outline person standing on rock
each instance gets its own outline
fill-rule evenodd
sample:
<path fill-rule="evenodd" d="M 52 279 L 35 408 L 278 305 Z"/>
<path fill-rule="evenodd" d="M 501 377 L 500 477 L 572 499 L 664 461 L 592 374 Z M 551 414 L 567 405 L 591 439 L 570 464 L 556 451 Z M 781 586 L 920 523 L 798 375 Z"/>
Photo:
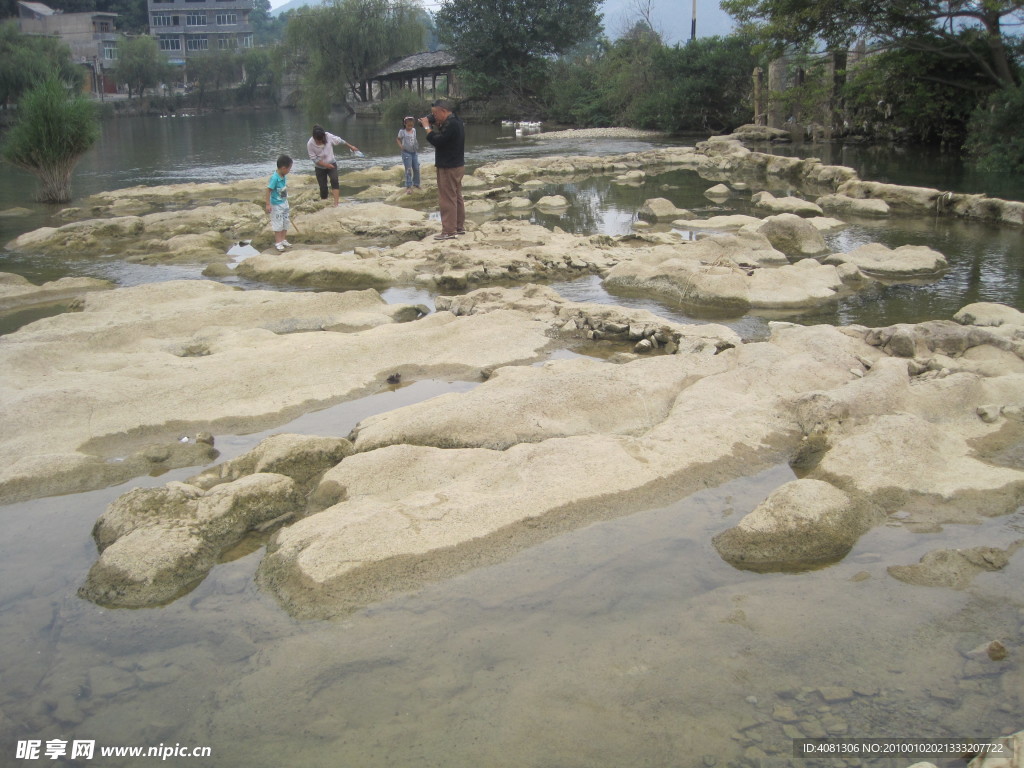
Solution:
<path fill-rule="evenodd" d="M 435 162 L 442 230 L 434 239 L 443 240 L 454 238 L 465 233 L 465 207 L 462 192 L 462 183 L 465 167 L 464 157 L 465 129 L 461 120 L 453 111 L 448 100 L 438 100 L 431 105 L 431 116 L 420 118 L 420 124 L 427 132 L 427 141 L 435 147 Z"/>
<path fill-rule="evenodd" d="M 408 116 L 403 119 L 403 128 L 399 130 L 396 139 L 396 143 L 400 149 L 405 171 L 405 180 L 406 192 L 410 193 L 413 188 L 420 190 L 420 167 L 418 153 L 418 139 L 415 128 L 415 117 Z"/>
<path fill-rule="evenodd" d="M 334 207 L 338 207 L 340 198 L 340 190 L 337 161 L 334 156 L 333 147 L 343 143 L 352 153 L 359 150 L 340 137 L 325 131 L 320 125 L 313 125 L 311 138 L 307 141 L 307 149 L 310 160 L 314 163 L 316 177 L 319 187 L 321 201 L 327 199 L 327 183 L 330 179 Z"/>
<path fill-rule="evenodd" d="M 286 177 L 293 165 L 292 158 L 286 155 L 281 155 L 277 160 L 277 170 L 271 176 L 268 182 L 266 192 L 266 209 L 270 217 L 271 228 L 275 237 L 275 248 L 279 251 L 283 251 L 291 245 L 286 238 L 290 222 L 289 217 L 290 208 L 288 198 Z"/>

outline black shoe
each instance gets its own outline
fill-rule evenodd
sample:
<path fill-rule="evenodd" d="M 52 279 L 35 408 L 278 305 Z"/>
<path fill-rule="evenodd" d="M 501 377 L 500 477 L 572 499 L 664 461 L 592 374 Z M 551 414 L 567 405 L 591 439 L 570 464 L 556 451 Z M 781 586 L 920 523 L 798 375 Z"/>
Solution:
<path fill-rule="evenodd" d="M 434 236 L 434 240 L 443 240 L 452 239 L 458 236 L 454 233 L 441 233 Z"/>
<path fill-rule="evenodd" d="M 456 231 L 455 235 L 458 236 L 464 235 L 466 234 L 466 230 L 464 229 L 460 229 Z"/>

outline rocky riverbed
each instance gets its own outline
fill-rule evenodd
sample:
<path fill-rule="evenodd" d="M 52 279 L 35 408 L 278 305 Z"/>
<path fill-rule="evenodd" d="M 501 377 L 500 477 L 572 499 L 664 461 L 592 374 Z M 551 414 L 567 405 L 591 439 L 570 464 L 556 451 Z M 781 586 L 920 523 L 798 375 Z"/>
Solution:
<path fill-rule="evenodd" d="M 93 531 L 100 554 L 80 593 L 104 605 L 138 607 L 171 601 L 200 582 L 222 553 L 251 531 L 275 531 L 258 572 L 258 582 L 295 616 L 325 618 L 488 562 L 591 521 L 626 514 L 789 461 L 798 475 L 712 543 L 723 559 L 744 570 L 803 570 L 837 562 L 865 534 L 893 516 L 921 531 L 1011 513 L 1024 498 L 1024 315 L 1012 307 L 979 303 L 933 321 L 880 328 L 771 324 L 769 338 L 751 342 L 722 325 L 679 325 L 644 311 L 567 301 L 541 283 L 591 273 L 612 287 L 698 306 L 784 315 L 819 306 L 878 281 L 914 283 L 941 278 L 947 260 L 929 247 L 872 245 L 831 253 L 820 233 L 845 226 L 835 215 L 951 215 L 1019 228 L 1024 204 L 860 181 L 849 168 L 750 152 L 741 133 L 697 145 L 610 157 L 552 157 L 489 163 L 466 178 L 472 231 L 455 241 L 434 241 L 433 195 L 397 191 L 397 167 L 349 173 L 343 181 L 363 202 L 324 209 L 309 182 L 292 193 L 296 248 L 244 258 L 225 256 L 234 242 L 269 249 L 259 182 L 132 189 L 106 193 L 64 213 L 67 224 L 26 233 L 8 245 L 10 250 L 156 263 L 201 263 L 210 277 L 236 274 L 262 283 L 314 288 L 321 292 L 240 291 L 212 281 L 183 281 L 119 289 L 97 283 L 30 286 L 8 277 L 0 296 L 3 307 L 74 297 L 73 311 L 32 323 L 0 342 L 4 422 L 0 444 L 0 499 L 6 502 L 97 488 L 171 467 L 207 466 L 186 482 L 129 492 L 112 504 Z M 682 168 L 719 183 L 708 195 L 752 195 L 759 217 L 698 217 L 662 198 L 646 201 L 630 236 L 576 235 L 521 220 L 535 206 L 556 212 L 565 200 L 528 196 L 545 179 L 603 174 L 623 180 Z M 275 438 L 241 459 L 217 465 L 216 435 L 267 428 L 303 413 L 372 393 L 390 384 L 443 375 L 481 381 L 480 387 L 368 418 L 350 434 Z M 917 564 L 893 563 L 889 575 L 910 583 L 961 588 L 977 573 L 1004 567 L 1018 545 L 935 555 Z M 377 292 L 389 286 L 416 286 L 439 294 L 435 308 L 386 304 Z M 537 363 L 560 348 L 601 351 L 600 356 Z M 806 195 L 777 197 L 766 189 L 783 177 Z"/>

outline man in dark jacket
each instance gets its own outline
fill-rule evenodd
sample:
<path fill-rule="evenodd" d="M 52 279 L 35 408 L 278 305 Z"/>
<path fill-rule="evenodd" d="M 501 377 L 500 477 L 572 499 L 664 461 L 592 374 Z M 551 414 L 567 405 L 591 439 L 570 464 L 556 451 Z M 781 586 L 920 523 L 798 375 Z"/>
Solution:
<path fill-rule="evenodd" d="M 427 131 L 426 140 L 435 147 L 435 162 L 442 227 L 442 232 L 434 239 L 445 240 L 465 234 L 465 209 L 462 191 L 462 182 L 464 171 L 465 128 L 460 118 L 452 111 L 450 103 L 445 100 L 433 102 L 431 109 L 433 121 L 426 117 L 420 119 L 421 126 Z"/>

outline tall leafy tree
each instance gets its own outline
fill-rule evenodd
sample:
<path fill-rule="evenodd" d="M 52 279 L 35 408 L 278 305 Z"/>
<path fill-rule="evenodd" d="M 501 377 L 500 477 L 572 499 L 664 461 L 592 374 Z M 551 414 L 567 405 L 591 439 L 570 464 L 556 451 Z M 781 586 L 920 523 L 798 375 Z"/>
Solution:
<path fill-rule="evenodd" d="M 278 42 L 282 39 L 286 22 L 280 18 L 276 18 L 271 15 L 271 5 L 269 0 L 253 0 L 253 8 L 249 16 L 249 21 L 252 28 L 257 45 L 265 45 Z"/>
<path fill-rule="evenodd" d="M 326 112 L 332 103 L 342 102 L 350 97 L 357 101 L 366 99 L 364 82 L 390 60 L 422 50 L 425 29 L 419 19 L 420 9 L 409 0 L 336 0 L 330 5 L 300 9 L 290 16 L 285 34 L 288 70 L 300 74 L 304 104 L 310 112 Z"/>
<path fill-rule="evenodd" d="M 115 70 L 115 77 L 127 86 L 130 99 L 133 95 L 141 96 L 147 88 L 152 88 L 168 77 L 168 66 L 159 51 L 158 45 L 155 39 L 146 35 L 125 39 L 119 44 L 118 59 Z"/>
<path fill-rule="evenodd" d="M 597 10 L 600 0 L 494 0 L 484 3 L 473 0 L 445 0 L 436 18 L 441 42 L 457 56 L 461 67 L 474 75 L 479 90 L 525 96 L 535 93 L 543 85 L 551 57 L 567 53 L 581 42 L 595 38 L 600 32 L 601 17 Z"/>
<path fill-rule="evenodd" d="M 56 38 L 21 34 L 14 22 L 0 23 L 0 104 L 7 105 L 18 101 L 24 92 L 54 75 L 64 83 L 81 85 L 82 69 L 71 62 L 69 48 Z"/>
<path fill-rule="evenodd" d="M 953 61 L 970 61 L 994 87 L 1011 87 L 1020 80 L 1006 26 L 1024 21 L 1024 0 L 722 0 L 721 7 L 741 22 L 757 26 L 764 39 L 778 47 L 820 40 L 831 50 L 847 48 L 859 37 L 883 47 L 922 51 Z"/>
<path fill-rule="evenodd" d="M 189 79 L 197 83 L 199 104 L 204 104 L 208 91 L 219 91 L 222 87 L 235 83 L 240 79 L 241 65 L 240 56 L 230 51 L 222 50 L 212 50 L 190 57 L 187 61 L 187 71 Z"/>
<path fill-rule="evenodd" d="M 17 121 L 5 138 L 2 148 L 2 155 L 4 160 L 37 176 L 41 184 L 39 199 L 46 202 L 62 203 L 71 200 L 71 175 L 77 162 L 99 136 L 99 126 L 94 104 L 54 74 L 28 91 L 20 101 Z"/>

